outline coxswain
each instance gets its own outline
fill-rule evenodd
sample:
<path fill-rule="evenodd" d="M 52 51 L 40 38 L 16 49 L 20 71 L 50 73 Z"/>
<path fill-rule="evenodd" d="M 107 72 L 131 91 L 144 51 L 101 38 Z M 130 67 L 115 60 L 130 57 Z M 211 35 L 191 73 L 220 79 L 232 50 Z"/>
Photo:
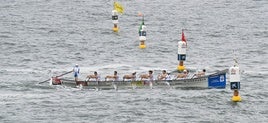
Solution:
<path fill-rule="evenodd" d="M 75 81 L 78 81 L 78 77 L 80 70 L 79 66 L 78 65 L 77 63 L 74 68 L 73 69 L 73 70 Z"/>

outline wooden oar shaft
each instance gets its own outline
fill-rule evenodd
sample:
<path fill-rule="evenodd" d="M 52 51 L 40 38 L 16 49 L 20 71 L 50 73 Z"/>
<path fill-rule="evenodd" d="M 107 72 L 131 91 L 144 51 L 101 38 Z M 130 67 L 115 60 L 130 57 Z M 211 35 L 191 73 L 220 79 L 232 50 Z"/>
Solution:
<path fill-rule="evenodd" d="M 67 74 L 71 73 L 73 71 L 68 71 L 70 72 L 67 72 L 58 76 L 55 77 L 60 77 Z M 52 78 L 48 79 L 44 81 L 37 83 L 40 84 L 44 83 L 50 80 Z"/>
<path fill-rule="evenodd" d="M 72 72 L 73 71 L 69 71 L 69 72 L 62 74 L 58 76 L 55 77 L 60 77 L 67 74 Z"/>
<path fill-rule="evenodd" d="M 41 84 L 50 80 L 51 79 L 47 79 L 47 80 L 40 82 L 37 84 Z"/>

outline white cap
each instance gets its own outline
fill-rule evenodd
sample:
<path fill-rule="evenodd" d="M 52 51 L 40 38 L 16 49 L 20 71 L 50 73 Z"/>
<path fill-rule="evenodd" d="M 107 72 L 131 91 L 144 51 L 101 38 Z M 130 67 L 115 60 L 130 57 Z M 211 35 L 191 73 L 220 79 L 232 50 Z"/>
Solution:
<path fill-rule="evenodd" d="M 186 68 L 184 71 L 183 69 L 183 72 L 187 72 Z"/>
<path fill-rule="evenodd" d="M 75 64 L 75 66 L 78 66 L 78 64 Z"/>

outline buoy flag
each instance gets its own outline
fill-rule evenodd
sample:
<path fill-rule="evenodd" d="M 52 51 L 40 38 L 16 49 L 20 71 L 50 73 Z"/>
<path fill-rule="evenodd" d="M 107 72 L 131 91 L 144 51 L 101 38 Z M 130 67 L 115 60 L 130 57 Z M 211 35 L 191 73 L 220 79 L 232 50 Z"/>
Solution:
<path fill-rule="evenodd" d="M 185 42 L 186 42 L 186 40 L 183 30 L 182 31 L 182 39 L 181 40 Z"/>
<path fill-rule="evenodd" d="M 144 15 L 140 12 L 138 12 L 138 16 L 142 16 Z"/>
<path fill-rule="evenodd" d="M 124 10 L 123 6 L 119 3 L 118 2 L 114 2 L 114 9 L 118 12 L 122 14 L 123 14 Z"/>

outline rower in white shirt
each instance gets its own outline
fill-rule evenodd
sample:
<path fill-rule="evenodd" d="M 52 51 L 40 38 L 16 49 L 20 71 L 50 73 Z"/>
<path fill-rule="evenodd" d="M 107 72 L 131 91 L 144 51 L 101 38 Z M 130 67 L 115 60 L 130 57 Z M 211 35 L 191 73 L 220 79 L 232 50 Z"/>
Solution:
<path fill-rule="evenodd" d="M 100 81 L 100 75 L 97 75 L 99 74 L 95 71 L 93 75 L 88 75 L 86 81 L 90 81 L 88 80 L 93 79 L 96 81 Z"/>
<path fill-rule="evenodd" d="M 114 71 L 114 75 L 107 75 L 105 78 L 105 82 L 108 78 L 108 80 L 111 79 L 114 81 L 118 81 L 119 80 L 119 76 L 117 75 L 117 71 Z"/>

